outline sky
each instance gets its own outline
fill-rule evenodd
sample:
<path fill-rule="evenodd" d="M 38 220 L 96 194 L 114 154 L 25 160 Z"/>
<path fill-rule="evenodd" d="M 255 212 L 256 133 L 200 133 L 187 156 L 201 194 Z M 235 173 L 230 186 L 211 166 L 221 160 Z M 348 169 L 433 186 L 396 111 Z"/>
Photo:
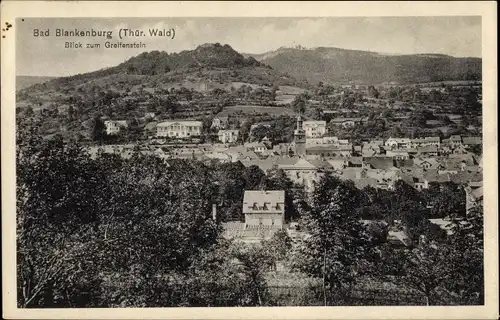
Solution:
<path fill-rule="evenodd" d="M 322 47 L 334 47 L 394 54 L 436 53 L 460 57 L 481 57 L 482 44 L 481 33 L 481 17 L 449 17 L 363 17 L 301 18 L 113 18 L 109 19 L 79 18 L 28 18 L 16 21 L 16 74 L 35 76 L 65 76 L 88 72 L 114 66 L 142 52 L 156 50 L 165 51 L 170 53 L 185 50 L 191 50 L 204 43 L 215 43 L 228 44 L 240 53 L 262 53 L 275 50 L 283 46 L 293 46 L 300 45 L 307 48 Z M 175 39 L 164 37 L 119 38 L 118 31 L 122 28 L 142 30 L 147 34 L 149 29 L 175 29 Z M 97 30 L 113 31 L 113 39 L 85 37 L 55 37 L 56 29 L 75 30 Z M 147 48 L 137 49 L 126 48 L 118 49 L 103 48 L 105 41 L 126 43 L 143 42 Z M 68 41 L 75 41 L 83 43 L 101 43 L 101 49 L 66 49 L 64 43 Z M 48 37 L 34 36 L 34 29 L 51 31 Z"/>

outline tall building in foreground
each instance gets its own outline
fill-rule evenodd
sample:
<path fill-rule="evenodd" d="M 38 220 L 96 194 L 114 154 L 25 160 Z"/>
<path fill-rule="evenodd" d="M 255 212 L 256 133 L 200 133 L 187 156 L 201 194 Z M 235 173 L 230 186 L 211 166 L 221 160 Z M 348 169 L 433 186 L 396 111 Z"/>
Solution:
<path fill-rule="evenodd" d="M 295 155 L 301 157 L 302 157 L 306 155 L 306 136 L 305 132 L 303 128 L 303 121 L 301 116 L 300 114 L 297 118 L 297 126 L 295 130 L 294 131 L 294 135 Z"/>

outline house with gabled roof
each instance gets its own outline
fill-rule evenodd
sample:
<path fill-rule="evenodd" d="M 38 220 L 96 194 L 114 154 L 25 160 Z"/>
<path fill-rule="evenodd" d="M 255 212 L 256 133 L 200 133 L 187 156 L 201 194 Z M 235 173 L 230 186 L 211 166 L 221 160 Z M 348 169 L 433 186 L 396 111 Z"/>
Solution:
<path fill-rule="evenodd" d="M 390 151 L 386 151 L 386 157 L 391 157 L 395 160 L 406 160 L 410 159 L 410 157 L 409 153 L 403 150 L 388 150 Z"/>
<path fill-rule="evenodd" d="M 434 145 L 430 145 L 428 146 L 424 146 L 417 148 L 417 153 L 419 156 L 428 157 L 437 157 L 439 154 L 438 147 Z"/>
<path fill-rule="evenodd" d="M 246 159 L 241 160 L 241 163 L 246 167 L 248 167 L 254 165 L 258 166 L 263 172 L 267 172 L 268 170 L 277 169 L 278 167 L 278 158 L 273 156 L 270 156 L 269 158 L 263 159 L 252 160 Z"/>
<path fill-rule="evenodd" d="M 227 128 L 229 123 L 229 119 L 228 116 L 217 116 L 212 119 L 211 128 L 214 129 L 225 129 Z"/>
<path fill-rule="evenodd" d="M 108 120 L 104 122 L 104 124 L 106 128 L 106 133 L 109 135 L 113 135 L 117 134 L 124 129 L 128 128 L 129 124 L 128 121 L 124 120 Z"/>
<path fill-rule="evenodd" d="M 218 138 L 220 142 L 225 143 L 233 143 L 237 142 L 239 134 L 239 130 L 219 130 L 218 133 Z"/>
<path fill-rule="evenodd" d="M 434 158 L 414 158 L 413 161 L 414 165 L 420 168 L 422 168 L 426 170 L 434 169 L 438 169 L 439 165 L 439 162 Z"/>
<path fill-rule="evenodd" d="M 292 164 L 278 164 L 278 168 L 283 170 L 292 181 L 296 183 L 304 185 L 306 188 L 306 190 L 312 191 L 315 182 L 319 181 L 325 171 L 333 170 L 333 167 L 325 161 L 319 160 L 308 160 L 301 158 Z"/>
<path fill-rule="evenodd" d="M 306 136 L 306 138 L 315 138 L 322 137 L 326 132 L 326 121 L 321 121 L 309 120 L 303 122 L 303 128 L 305 132 Z"/>
<path fill-rule="evenodd" d="M 392 149 L 399 148 L 405 149 L 410 147 L 411 145 L 411 139 L 407 138 L 388 138 L 385 143 L 385 146 L 392 148 Z"/>
<path fill-rule="evenodd" d="M 270 226 L 275 228 L 282 229 L 285 223 L 285 191 L 281 190 L 246 190 L 244 194 L 243 205 L 243 212 L 245 216 L 245 224 L 247 228 L 251 226 Z"/>
<path fill-rule="evenodd" d="M 367 168 L 374 169 L 382 169 L 386 170 L 391 168 L 394 167 L 394 162 L 393 158 L 389 157 L 372 157 L 368 158 L 363 158 L 363 166 Z"/>

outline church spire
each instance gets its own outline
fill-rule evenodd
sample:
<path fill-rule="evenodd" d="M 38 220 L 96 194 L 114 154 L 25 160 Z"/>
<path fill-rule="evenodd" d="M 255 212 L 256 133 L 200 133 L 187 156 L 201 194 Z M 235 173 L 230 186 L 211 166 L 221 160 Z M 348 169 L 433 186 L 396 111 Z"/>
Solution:
<path fill-rule="evenodd" d="M 294 129 L 294 133 L 295 155 L 301 157 L 305 156 L 306 152 L 305 143 L 305 132 L 303 129 L 303 122 L 301 114 L 300 113 L 297 117 L 297 125 L 295 131 Z"/>

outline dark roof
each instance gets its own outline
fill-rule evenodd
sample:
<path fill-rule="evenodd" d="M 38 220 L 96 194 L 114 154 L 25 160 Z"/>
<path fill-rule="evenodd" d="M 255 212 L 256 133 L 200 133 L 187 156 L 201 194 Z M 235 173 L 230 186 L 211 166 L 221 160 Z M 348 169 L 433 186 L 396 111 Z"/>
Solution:
<path fill-rule="evenodd" d="M 405 160 L 394 160 L 394 166 L 399 168 L 404 167 L 413 167 L 414 163 L 413 159 L 409 159 Z"/>
<path fill-rule="evenodd" d="M 375 169 L 388 169 L 392 167 L 394 167 L 394 161 L 392 158 L 388 157 L 370 157 L 372 158 L 367 158 L 362 160 L 369 164 L 370 164 L 371 167 Z"/>
<path fill-rule="evenodd" d="M 463 144 L 470 145 L 481 145 L 482 143 L 482 138 L 480 137 L 464 137 L 462 138 Z"/>
<path fill-rule="evenodd" d="M 419 147 L 417 148 L 417 152 L 421 152 L 419 153 L 426 152 L 436 152 L 438 151 L 438 147 L 435 145 L 428 145 L 430 146 Z"/>
<path fill-rule="evenodd" d="M 358 165 L 362 165 L 363 161 L 363 158 L 361 157 L 350 157 L 348 160 L 349 163 Z"/>

